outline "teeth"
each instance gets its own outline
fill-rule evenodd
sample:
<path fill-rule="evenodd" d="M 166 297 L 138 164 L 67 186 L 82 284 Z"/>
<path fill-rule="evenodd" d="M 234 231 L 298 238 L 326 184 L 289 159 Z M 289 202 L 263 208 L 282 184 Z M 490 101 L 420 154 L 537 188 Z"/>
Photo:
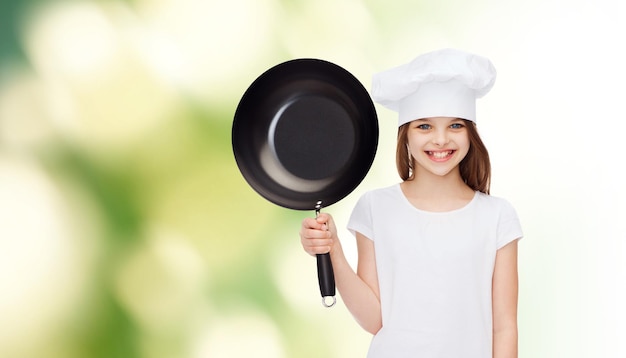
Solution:
<path fill-rule="evenodd" d="M 430 152 L 430 154 L 434 157 L 438 159 L 441 159 L 446 157 L 452 154 L 452 151 L 445 151 L 443 152 Z"/>

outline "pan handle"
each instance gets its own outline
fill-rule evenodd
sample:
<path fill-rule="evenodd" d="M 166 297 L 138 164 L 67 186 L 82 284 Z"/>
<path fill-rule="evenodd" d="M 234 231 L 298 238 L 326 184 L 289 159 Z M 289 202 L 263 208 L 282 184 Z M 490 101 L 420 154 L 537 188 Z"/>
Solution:
<path fill-rule="evenodd" d="M 335 294 L 335 287 L 334 272 L 329 253 L 316 255 L 317 261 L 318 280 L 322 299 L 322 304 L 326 307 L 330 307 L 334 306 L 336 302 Z M 316 217 L 319 216 L 321 208 L 321 201 L 318 201 L 315 209 Z M 332 300 L 329 304 L 327 298 L 331 297 Z"/>
<path fill-rule="evenodd" d="M 335 292 L 335 285 L 333 268 L 331 262 L 329 252 L 324 254 L 316 254 L 317 262 L 318 278 L 320 290 L 322 298 L 322 304 L 326 307 L 332 307 L 336 303 Z M 327 298 L 332 298 L 332 300 L 329 304 Z"/>

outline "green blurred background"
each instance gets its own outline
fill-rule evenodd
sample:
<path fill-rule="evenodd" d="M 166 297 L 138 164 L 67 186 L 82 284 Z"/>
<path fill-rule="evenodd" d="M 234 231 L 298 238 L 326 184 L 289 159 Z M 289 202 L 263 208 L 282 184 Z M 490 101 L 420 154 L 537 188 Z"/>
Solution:
<path fill-rule="evenodd" d="M 246 87 L 267 68 L 292 58 L 313 57 L 333 61 L 355 74 L 368 89 L 372 73 L 409 61 L 419 53 L 443 47 L 462 48 L 491 58 L 500 74 L 493 92 L 479 103 L 479 126 L 492 155 L 494 175 L 493 194 L 508 198 L 517 207 L 527 235 L 520 247 L 520 357 L 623 357 L 626 351 L 620 341 L 626 333 L 623 285 L 626 277 L 624 233 L 619 224 L 626 215 L 622 150 L 624 60 L 625 6 L 619 1 L 545 1 L 233 0 L 229 1 L 201 0 L 0 0 L 0 357 L 135 357 L 158 358 L 183 357 L 364 357 L 371 337 L 355 324 L 340 300 L 331 310 L 321 307 L 314 260 L 301 250 L 298 234 L 301 219 L 315 213 L 286 210 L 270 204 L 248 187 L 237 168 L 231 151 L 230 132 L 234 110 Z M 327 209 L 343 227 L 358 196 L 365 190 L 398 182 L 394 164 L 395 115 L 378 106 L 381 131 L 380 148 L 370 174 L 354 193 Z M 356 263 L 354 242 L 345 228 L 341 234 L 351 264 Z"/>

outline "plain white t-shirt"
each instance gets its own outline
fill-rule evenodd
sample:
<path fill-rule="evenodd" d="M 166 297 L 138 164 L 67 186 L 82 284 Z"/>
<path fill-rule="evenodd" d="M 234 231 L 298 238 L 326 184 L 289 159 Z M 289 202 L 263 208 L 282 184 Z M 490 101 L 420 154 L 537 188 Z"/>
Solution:
<path fill-rule="evenodd" d="M 358 232 L 374 241 L 382 312 L 382 329 L 373 337 L 367 358 L 492 358 L 492 278 L 497 250 L 523 235 L 516 211 L 506 200 L 478 192 L 470 202 L 462 208 L 446 212 L 429 212 L 417 209 L 404 195 L 398 183 L 390 187 L 369 191 L 359 199 L 348 222 L 348 229 L 353 233 Z"/>

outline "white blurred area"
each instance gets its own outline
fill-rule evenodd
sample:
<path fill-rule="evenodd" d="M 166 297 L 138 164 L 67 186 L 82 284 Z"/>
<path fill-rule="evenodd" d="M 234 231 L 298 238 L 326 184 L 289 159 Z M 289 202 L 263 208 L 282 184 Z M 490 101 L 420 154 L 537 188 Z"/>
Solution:
<path fill-rule="evenodd" d="M 81 219 L 76 221 L 74 209 L 60 190 L 40 168 L 23 158 L 18 159 L 0 155 L 0 316 L 4 323 L 0 333 L 0 356 L 20 356 L 24 351 L 32 353 L 34 343 L 53 345 L 58 333 L 59 323 L 71 318 L 81 296 L 90 288 L 89 273 L 97 248 L 94 235 L 89 235 L 85 227 L 90 220 L 93 227 L 97 226 L 87 207 L 83 206 Z"/>
<path fill-rule="evenodd" d="M 294 2 L 290 8 L 277 1 L 139 0 L 132 9 L 122 2 L 54 1 L 36 9 L 25 27 L 23 42 L 33 70 L 11 68 L 9 79 L 0 88 L 0 318 L 0 354 L 26 350 L 55 338 L 55 328 L 72 317 L 72 307 L 88 295 L 88 280 L 99 249 L 98 222 L 90 211 L 89 199 L 67 195 L 67 189 L 34 160 L 32 152 L 61 137 L 91 152 L 122 153 L 181 110 L 183 96 L 189 96 L 207 105 L 233 105 L 250 81 L 273 63 L 296 57 L 318 57 L 337 62 L 354 73 L 369 88 L 371 73 L 411 60 L 416 54 L 442 47 L 457 47 L 491 57 L 499 74 L 494 90 L 479 102 L 479 128 L 492 156 L 493 176 L 492 194 L 509 199 L 518 210 L 526 236 L 520 243 L 520 357 L 625 357 L 626 313 L 626 234 L 622 224 L 626 215 L 626 179 L 620 147 L 624 140 L 623 85 L 626 81 L 624 39 L 626 16 L 623 1 L 479 1 L 472 5 L 458 0 L 447 0 L 426 6 L 421 2 L 402 1 L 392 10 L 388 1 Z M 144 330 L 145 357 L 160 357 L 155 348 L 171 326 L 184 334 L 188 357 L 287 357 L 278 328 L 267 314 L 246 306 L 236 314 L 219 313 L 200 296 L 199 285 L 207 279 L 204 258 L 174 232 L 155 224 L 144 245 L 129 254 L 122 263 L 116 294 Z M 277 283 L 291 309 L 305 316 L 316 317 L 316 328 L 326 327 L 334 357 L 365 352 L 369 337 L 360 331 L 340 302 L 329 314 L 308 294 L 317 288 L 298 280 L 315 265 L 296 244 L 276 257 L 289 257 L 274 268 Z M 361 192 L 395 182 L 395 115 L 377 106 L 381 123 L 380 149 L 370 175 L 355 192 L 329 210 L 342 227 Z M 356 263 L 355 248 L 346 229 L 341 234 L 351 262 Z M 153 283 L 148 279 L 154 271 L 165 272 L 171 281 Z"/>

